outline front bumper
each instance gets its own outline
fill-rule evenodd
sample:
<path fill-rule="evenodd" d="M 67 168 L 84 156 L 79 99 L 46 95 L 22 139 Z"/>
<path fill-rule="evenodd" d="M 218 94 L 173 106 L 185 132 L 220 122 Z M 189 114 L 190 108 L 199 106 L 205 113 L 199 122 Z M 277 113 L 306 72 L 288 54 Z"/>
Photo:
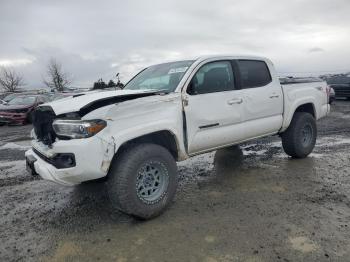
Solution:
<path fill-rule="evenodd" d="M 25 154 L 26 158 L 34 157 L 36 160 L 33 164 L 33 173 L 37 173 L 44 179 L 49 180 L 64 185 L 75 185 L 87 181 L 101 178 L 106 176 L 114 153 L 114 145 L 108 143 L 96 136 L 85 139 L 63 140 L 56 141 L 51 148 L 37 141 L 33 140 L 32 145 L 33 149 L 28 150 Z M 75 155 L 75 166 L 67 168 L 57 168 L 47 159 L 51 159 L 58 154 L 63 154 L 68 153 Z"/>
<path fill-rule="evenodd" d="M 0 112 L 0 123 L 15 124 L 23 124 L 26 122 L 27 118 L 27 113 L 12 113 Z"/>

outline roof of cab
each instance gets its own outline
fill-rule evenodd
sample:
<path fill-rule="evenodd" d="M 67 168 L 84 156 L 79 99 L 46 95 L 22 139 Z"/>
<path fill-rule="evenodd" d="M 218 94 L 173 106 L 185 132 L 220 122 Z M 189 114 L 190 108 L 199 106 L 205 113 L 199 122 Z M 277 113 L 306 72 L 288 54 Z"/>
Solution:
<path fill-rule="evenodd" d="M 259 60 L 272 62 L 267 58 L 262 56 L 240 55 L 234 55 L 227 54 L 223 55 L 212 55 L 200 56 L 195 59 L 197 61 L 202 61 L 216 59 L 233 59 L 250 60 Z"/>

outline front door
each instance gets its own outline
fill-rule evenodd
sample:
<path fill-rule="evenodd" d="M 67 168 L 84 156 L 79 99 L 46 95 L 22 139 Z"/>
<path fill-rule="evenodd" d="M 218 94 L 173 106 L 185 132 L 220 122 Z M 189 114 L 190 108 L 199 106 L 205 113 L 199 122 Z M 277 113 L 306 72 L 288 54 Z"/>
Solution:
<path fill-rule="evenodd" d="M 243 128 L 243 98 L 242 90 L 235 90 L 236 80 L 232 69 L 232 65 L 230 61 L 213 61 L 204 63 L 194 75 L 184 94 L 186 101 L 184 106 L 186 122 L 188 154 L 195 154 L 219 147 L 232 144 L 243 139 L 244 135 Z"/>

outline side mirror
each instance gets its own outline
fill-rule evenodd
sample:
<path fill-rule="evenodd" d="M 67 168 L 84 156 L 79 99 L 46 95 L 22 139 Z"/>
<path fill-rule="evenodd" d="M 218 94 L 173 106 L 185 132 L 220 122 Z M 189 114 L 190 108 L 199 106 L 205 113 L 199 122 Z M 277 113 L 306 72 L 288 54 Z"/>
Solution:
<path fill-rule="evenodd" d="M 195 95 L 199 92 L 196 91 L 196 84 L 194 80 L 192 79 L 190 83 L 187 88 L 187 93 L 190 95 Z"/>

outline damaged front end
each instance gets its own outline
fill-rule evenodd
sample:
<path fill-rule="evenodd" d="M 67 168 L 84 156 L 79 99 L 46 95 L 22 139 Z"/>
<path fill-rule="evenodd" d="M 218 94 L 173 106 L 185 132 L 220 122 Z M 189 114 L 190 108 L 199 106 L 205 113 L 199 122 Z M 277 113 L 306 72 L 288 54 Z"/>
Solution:
<path fill-rule="evenodd" d="M 106 125 L 106 121 L 99 119 L 85 120 L 81 120 L 84 116 L 97 109 L 111 105 L 135 99 L 154 95 L 159 92 L 144 92 L 140 93 L 134 93 L 122 95 L 105 97 L 91 101 L 86 104 L 83 104 L 78 110 L 71 112 L 62 112 L 62 106 L 58 115 L 55 114 L 54 108 L 48 105 L 40 106 L 33 112 L 33 125 L 37 140 L 48 146 L 51 146 L 57 138 L 65 140 L 79 138 L 85 138 L 94 135 L 98 131 L 102 130 Z M 79 131 L 72 128 L 73 124 L 77 128 L 84 129 L 79 135 Z M 72 98 L 76 100 L 79 99 L 83 100 L 89 96 L 87 94 L 83 97 Z M 69 107 L 69 101 L 66 102 L 65 106 Z M 63 127 L 70 127 L 68 129 Z M 56 104 L 52 104 L 53 107 Z"/>
<path fill-rule="evenodd" d="M 105 118 L 106 110 L 116 104 L 130 100 L 155 95 L 154 91 L 130 94 L 107 96 L 93 99 L 92 95 L 87 95 L 60 102 L 59 101 L 39 106 L 33 113 L 33 135 L 32 148 L 26 152 L 26 157 L 29 167 L 36 173 L 45 179 L 53 181 L 60 184 L 69 185 L 75 185 L 85 181 L 98 179 L 106 176 L 109 170 L 110 165 L 116 150 L 115 140 L 107 127 L 111 119 Z"/>
<path fill-rule="evenodd" d="M 91 125 L 92 121 L 84 120 L 75 120 L 64 118 L 59 118 L 63 116 L 56 116 L 52 109 L 48 106 L 42 106 L 35 111 L 33 121 L 34 131 L 32 144 L 32 148 L 25 153 L 28 168 L 32 174 L 38 174 L 43 178 L 64 185 L 74 185 L 79 184 L 85 181 L 99 179 L 107 175 L 107 169 L 101 169 L 101 166 L 106 160 L 105 152 L 108 151 L 108 147 L 100 137 L 92 135 L 92 132 L 102 131 L 102 128 L 98 129 L 93 125 Z M 97 123 L 106 126 L 103 120 Z"/>
<path fill-rule="evenodd" d="M 50 106 L 40 106 L 33 112 L 33 116 L 32 121 L 36 138 L 39 141 L 48 146 L 51 146 L 55 141 L 56 137 L 57 137 L 52 124 L 56 117 L 56 115 L 53 110 Z"/>

